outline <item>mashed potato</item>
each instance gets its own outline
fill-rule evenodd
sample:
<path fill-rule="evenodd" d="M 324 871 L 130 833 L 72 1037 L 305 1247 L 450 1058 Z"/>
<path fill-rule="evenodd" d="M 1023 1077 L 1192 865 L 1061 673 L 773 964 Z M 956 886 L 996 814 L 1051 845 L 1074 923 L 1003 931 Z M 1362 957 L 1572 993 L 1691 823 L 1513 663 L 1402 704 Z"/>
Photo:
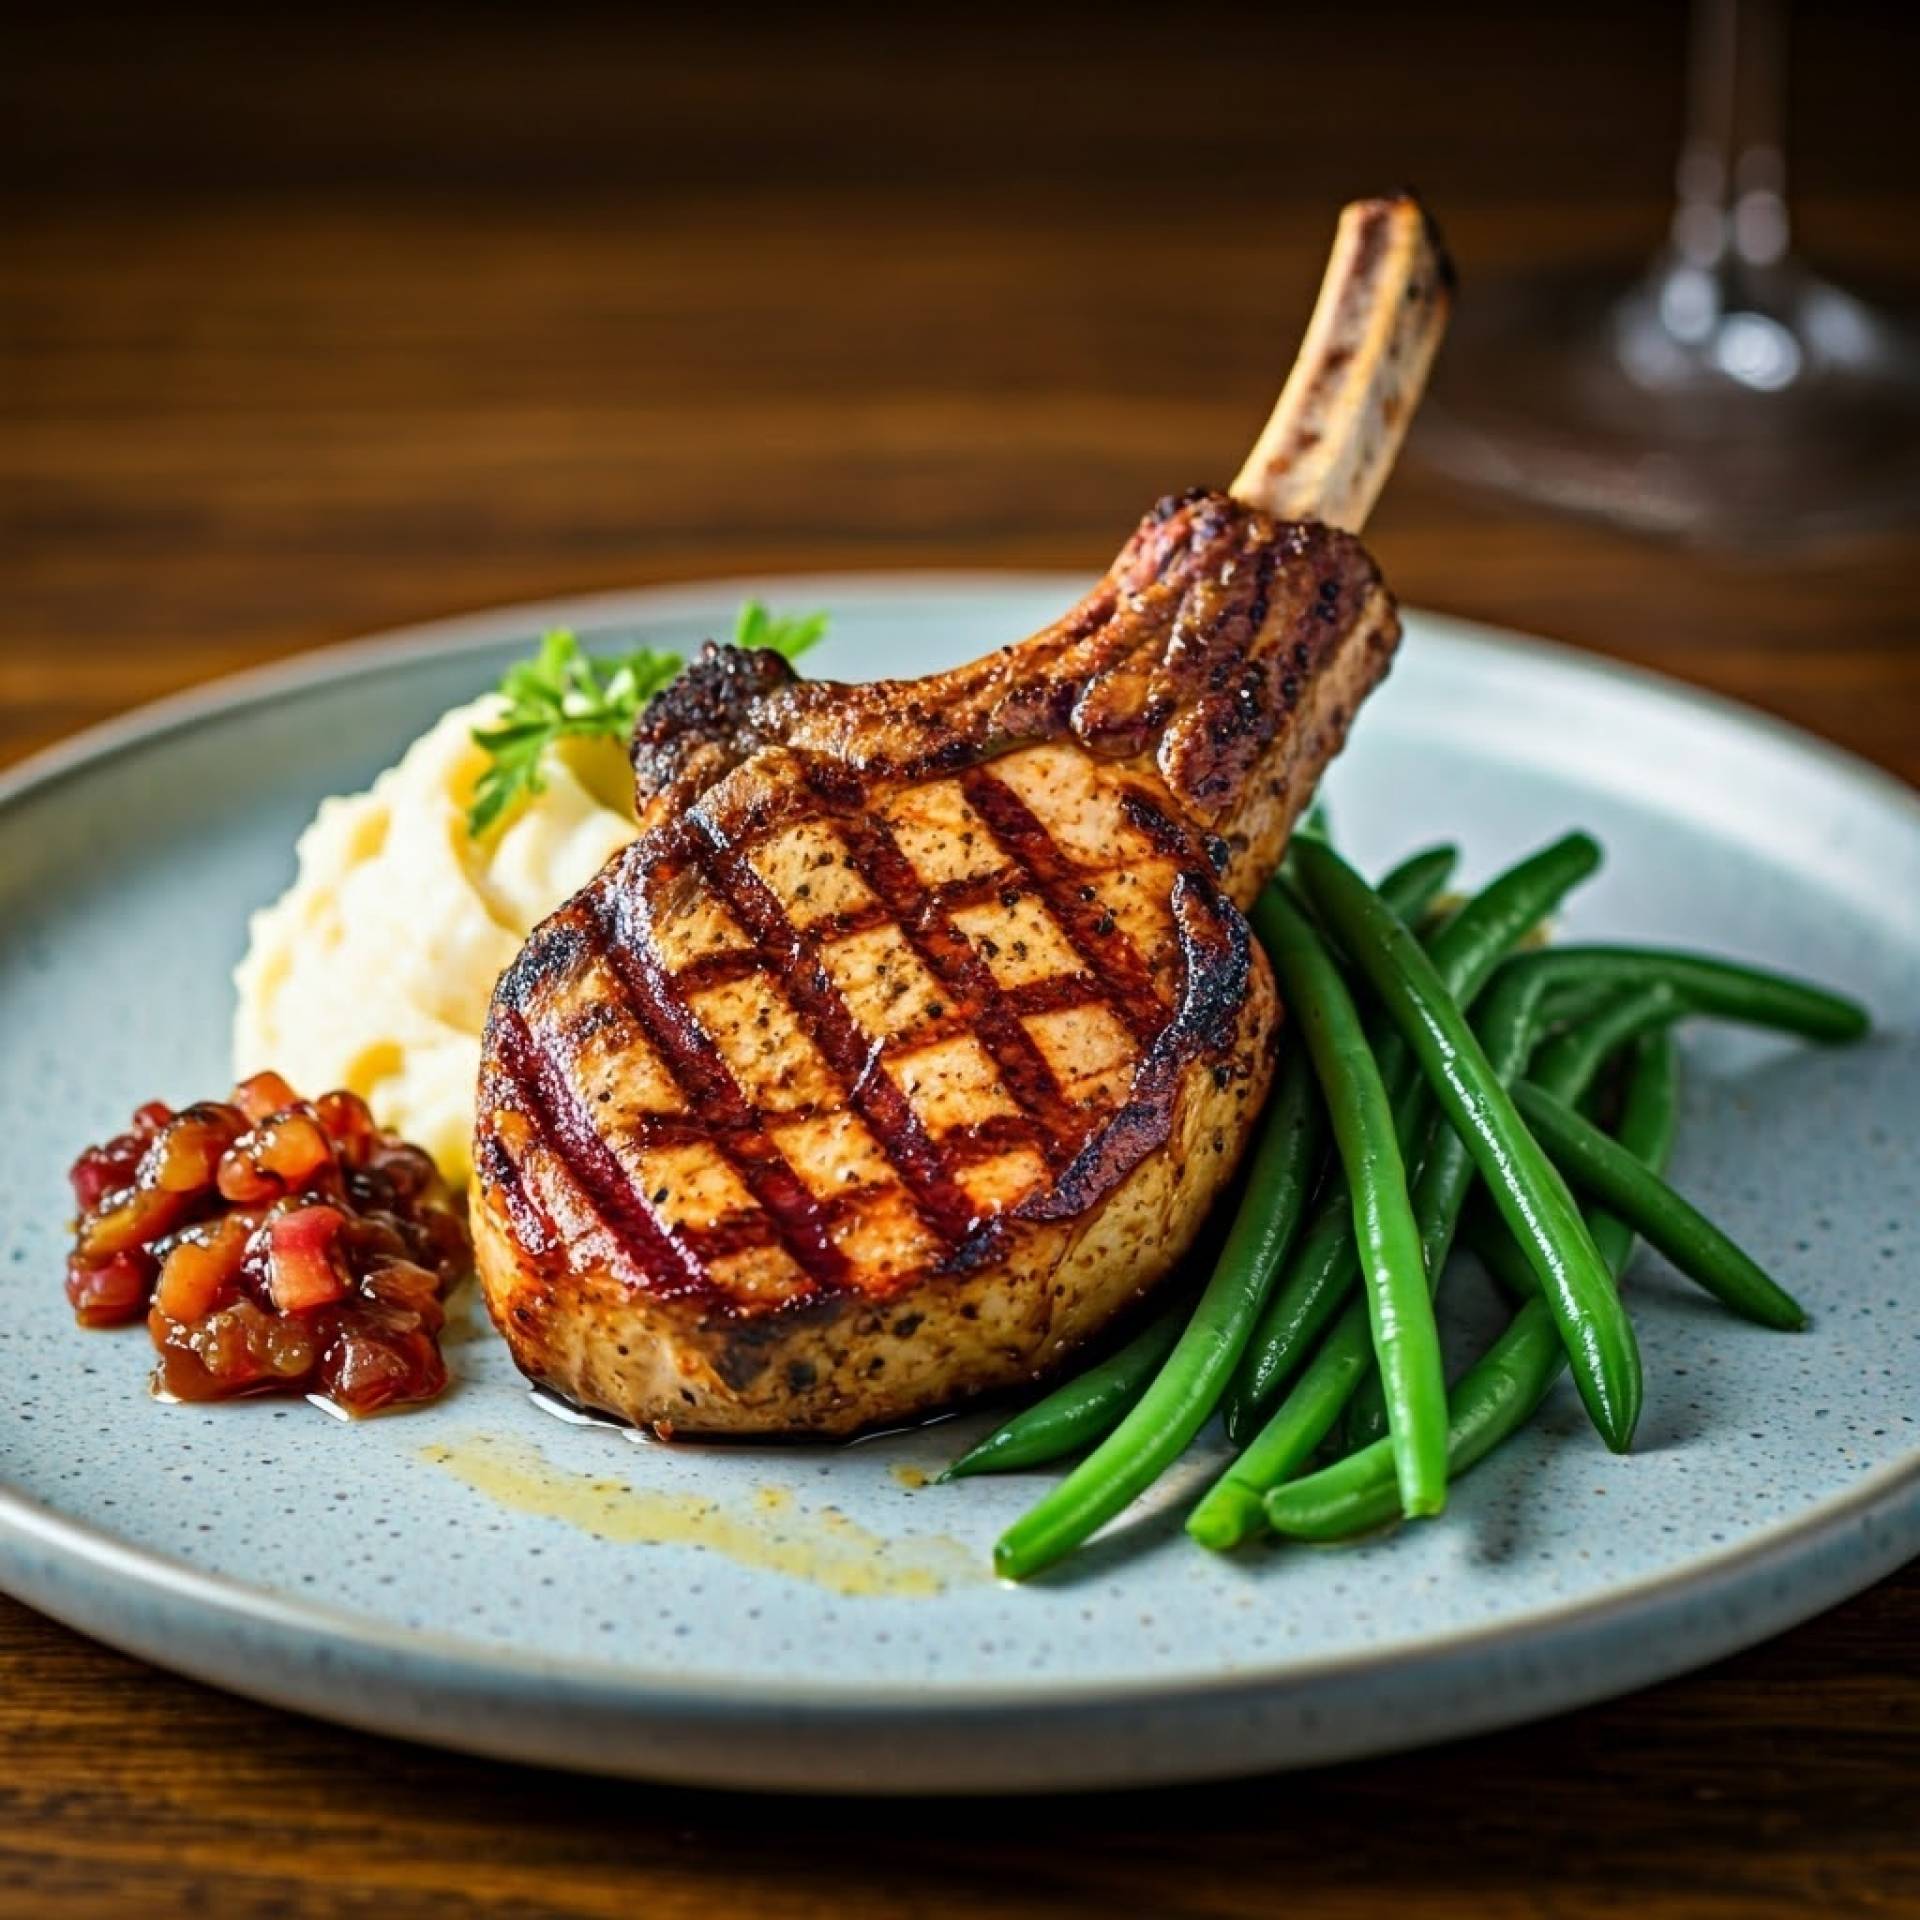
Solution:
<path fill-rule="evenodd" d="M 271 1066 L 305 1094 L 345 1086 L 367 1097 L 379 1122 L 423 1146 L 457 1184 L 468 1177 L 481 1033 L 493 986 L 534 925 L 587 881 L 612 853 L 634 838 L 630 776 L 621 742 L 566 739 L 542 761 L 547 787 L 479 842 L 469 836 L 464 817 L 486 759 L 470 734 L 497 718 L 498 699 L 490 694 L 446 715 L 364 794 L 327 799 L 297 845 L 298 877 L 282 899 L 252 917 L 248 953 L 236 972 L 235 1067 L 241 1076 Z"/>

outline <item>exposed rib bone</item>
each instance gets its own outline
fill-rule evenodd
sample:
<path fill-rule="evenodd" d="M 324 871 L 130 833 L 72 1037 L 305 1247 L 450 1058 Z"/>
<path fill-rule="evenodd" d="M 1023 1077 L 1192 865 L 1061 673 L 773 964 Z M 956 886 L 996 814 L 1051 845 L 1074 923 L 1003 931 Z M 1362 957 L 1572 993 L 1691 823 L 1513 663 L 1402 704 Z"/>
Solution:
<path fill-rule="evenodd" d="M 1313 519 L 1350 531 L 1359 531 L 1389 474 L 1444 330 L 1454 280 L 1436 227 L 1414 198 L 1403 197 L 1352 202 L 1343 211 L 1315 309 L 1300 351 L 1274 411 L 1230 489 L 1235 498 L 1286 520 Z"/>

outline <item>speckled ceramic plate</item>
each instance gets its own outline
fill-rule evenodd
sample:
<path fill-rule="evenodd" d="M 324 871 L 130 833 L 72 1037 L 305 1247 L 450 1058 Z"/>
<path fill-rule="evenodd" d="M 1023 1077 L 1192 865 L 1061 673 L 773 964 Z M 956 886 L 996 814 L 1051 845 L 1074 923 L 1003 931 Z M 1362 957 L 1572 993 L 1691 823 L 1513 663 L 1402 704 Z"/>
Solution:
<path fill-rule="evenodd" d="M 507 1756 L 692 1781 L 802 1789 L 975 1790 L 1157 1781 L 1324 1760 L 1486 1728 L 1640 1685 L 1755 1641 L 1870 1583 L 1920 1547 L 1920 801 L 1820 745 L 1717 703 L 1547 647 L 1414 615 L 1401 661 L 1329 784 L 1342 840 L 1373 862 L 1443 833 L 1470 849 L 1470 878 L 1576 822 L 1606 841 L 1610 864 L 1571 906 L 1568 932 L 1694 941 L 1850 987 L 1876 1008 L 1879 1037 L 1844 1053 L 1692 1029 L 1677 1174 L 1813 1307 L 1813 1329 L 1792 1339 L 1753 1331 L 1708 1308 L 1644 1254 L 1633 1273 L 1649 1386 L 1637 1452 L 1609 1458 L 1563 1384 L 1530 1430 L 1461 1485 L 1443 1520 L 1352 1548 L 1207 1557 L 1178 1536 L 1185 1496 L 1223 1455 L 1212 1436 L 1142 1510 L 1054 1576 L 1018 1590 L 988 1578 L 988 1545 L 1041 1484 L 1031 1477 L 924 1485 L 987 1415 L 850 1447 L 665 1448 L 558 1421 L 534 1404 L 476 1313 L 455 1348 L 458 1386 L 430 1410 L 347 1427 L 300 1403 L 170 1408 L 145 1397 L 146 1339 L 76 1331 L 60 1295 L 65 1160 L 147 1096 L 191 1096 L 225 1082 L 229 982 L 248 911 L 286 883 L 293 839 L 320 795 L 360 785 L 441 711 L 487 683 L 542 625 L 566 619 L 598 640 L 686 645 L 726 625 L 743 587 L 733 583 L 512 611 L 315 657 L 142 714 L 42 758 L 0 789 L 0 1266 L 7 1292 L 0 1328 L 0 1585 L 90 1634 L 215 1683 L 350 1723 Z M 752 583 L 780 605 L 830 606 L 836 627 L 814 670 L 853 676 L 949 663 L 1037 626 L 1078 589 L 1067 579 L 910 576 Z M 1463 1273 L 1464 1339 L 1490 1306 Z"/>

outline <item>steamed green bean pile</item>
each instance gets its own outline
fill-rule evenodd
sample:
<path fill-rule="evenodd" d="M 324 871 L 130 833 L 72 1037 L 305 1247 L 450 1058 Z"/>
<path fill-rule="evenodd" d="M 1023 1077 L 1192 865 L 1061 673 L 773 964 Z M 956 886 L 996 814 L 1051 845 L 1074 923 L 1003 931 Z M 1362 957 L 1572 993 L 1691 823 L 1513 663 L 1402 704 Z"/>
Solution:
<path fill-rule="evenodd" d="M 1450 846 L 1420 850 L 1371 888 L 1317 827 L 1305 828 L 1251 915 L 1290 1012 L 1273 1087 L 1212 1272 L 1103 1358 L 1010 1419 L 951 1465 L 943 1479 L 1077 1462 L 996 1544 L 996 1571 L 1021 1580 L 1062 1559 L 1144 1495 L 1218 1412 L 1235 1455 L 1186 1514 L 1186 1532 L 1204 1548 L 1224 1552 L 1262 1534 L 1328 1542 L 1443 1510 L 1451 1483 L 1522 1426 L 1566 1370 L 1604 1444 L 1629 1449 L 1643 1396 L 1639 1349 L 1620 1286 L 1638 1238 L 1738 1317 L 1783 1332 L 1808 1324 L 1802 1305 L 1662 1176 L 1676 1121 L 1676 1022 L 1717 1017 L 1832 1044 L 1859 1038 L 1869 1021 L 1857 1003 L 1796 979 L 1682 950 L 1541 944 L 1540 928 L 1601 859 L 1591 837 L 1569 833 L 1459 901 L 1441 895 L 1457 861 Z M 1441 1364 L 1442 1277 L 1457 1238 L 1517 1302 L 1510 1324 L 1449 1388 Z"/>

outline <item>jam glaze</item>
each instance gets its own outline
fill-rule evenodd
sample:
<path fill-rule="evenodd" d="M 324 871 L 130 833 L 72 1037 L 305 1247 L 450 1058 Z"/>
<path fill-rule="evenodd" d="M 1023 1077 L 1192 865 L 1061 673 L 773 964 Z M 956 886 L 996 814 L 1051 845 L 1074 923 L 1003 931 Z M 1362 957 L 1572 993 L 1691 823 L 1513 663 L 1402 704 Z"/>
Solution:
<path fill-rule="evenodd" d="M 82 1326 L 110 1326 L 145 1317 L 159 1356 L 152 1387 L 163 1402 L 201 1402 L 262 1393 L 303 1394 L 348 1417 L 437 1396 L 448 1378 L 439 1343 L 448 1291 L 471 1269 L 471 1246 L 458 1202 L 425 1153 L 378 1128 L 360 1097 L 340 1090 L 305 1102 L 277 1075 L 265 1072 L 240 1083 L 227 1100 L 174 1109 L 155 1101 L 137 1110 L 127 1132 L 79 1154 L 69 1176 L 81 1212 L 67 1265 L 66 1294 Z"/>

